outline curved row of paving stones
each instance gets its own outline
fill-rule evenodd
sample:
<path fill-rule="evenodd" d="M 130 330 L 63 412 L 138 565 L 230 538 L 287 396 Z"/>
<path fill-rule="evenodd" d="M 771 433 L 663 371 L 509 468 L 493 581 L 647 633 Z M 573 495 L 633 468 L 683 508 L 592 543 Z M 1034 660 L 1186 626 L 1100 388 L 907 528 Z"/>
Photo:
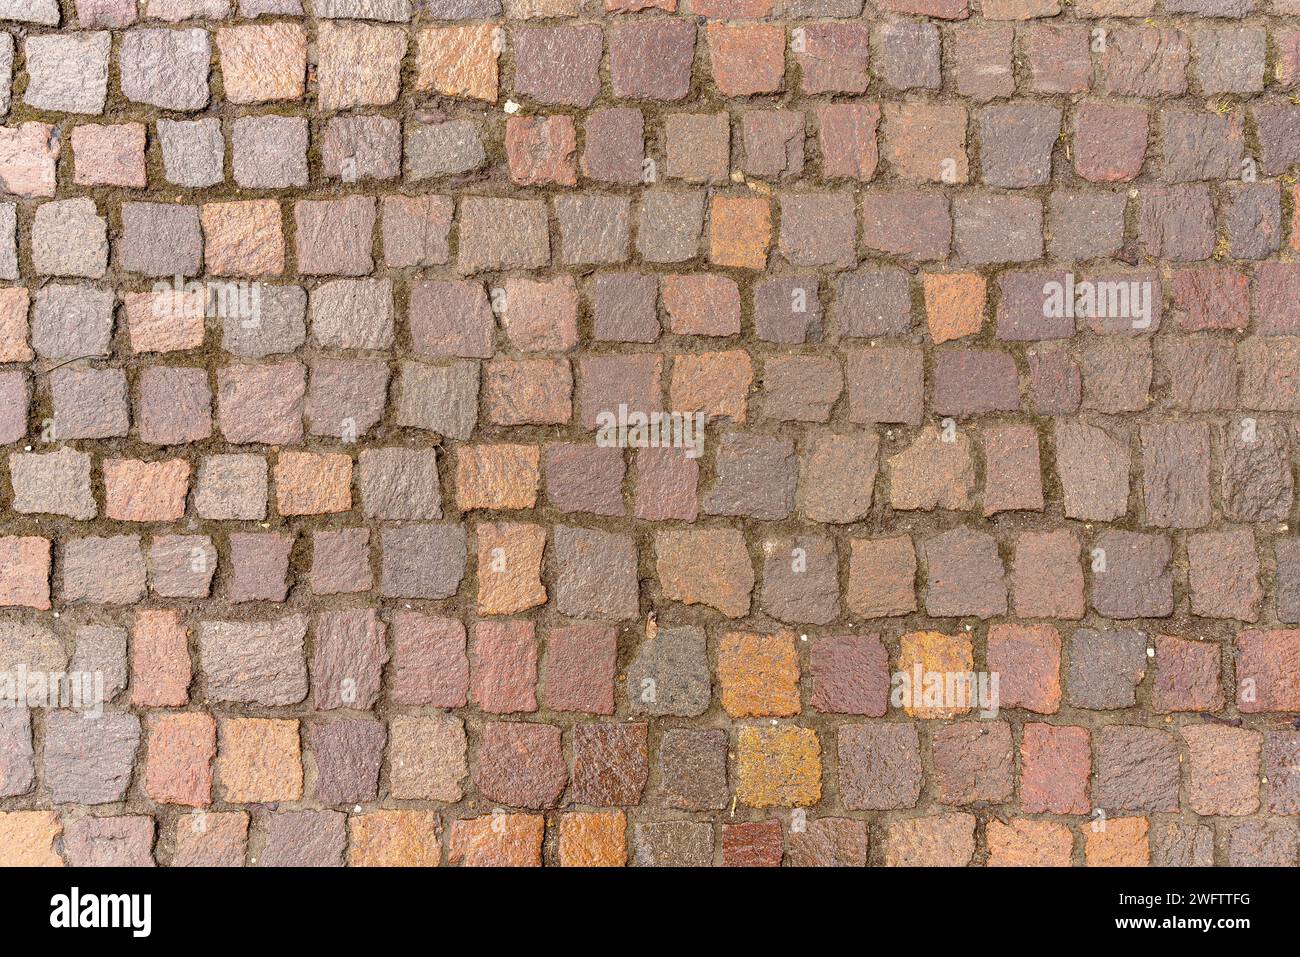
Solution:
<path fill-rule="evenodd" d="M 648 0 L 289 0 L 0 0 L 0 505 L 0 694 L 24 705 L 0 708 L 0 864 L 1297 864 L 1300 744 L 1300 546 L 1294 490 L 1300 434 L 1300 37 L 1294 0 L 879 0 Z M 625 448 L 596 439 L 618 411 L 705 413 L 701 448 Z M 890 697 L 915 671 L 1000 678 L 995 714 L 948 700 Z M 1051 310 L 1047 292 L 1089 285 L 1123 310 Z M 68 706 L 74 691 L 107 703 L 91 718 Z"/>

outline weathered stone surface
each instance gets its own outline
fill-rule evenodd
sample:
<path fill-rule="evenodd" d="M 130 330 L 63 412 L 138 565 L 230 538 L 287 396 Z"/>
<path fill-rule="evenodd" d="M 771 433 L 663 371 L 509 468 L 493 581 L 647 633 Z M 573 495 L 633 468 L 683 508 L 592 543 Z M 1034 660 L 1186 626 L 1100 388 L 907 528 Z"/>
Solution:
<path fill-rule="evenodd" d="M 1105 569 L 1094 573 L 1091 601 L 1093 608 L 1107 618 L 1151 618 L 1168 616 L 1173 610 L 1172 546 L 1165 535 L 1108 531 L 1097 537 L 1093 546 L 1094 564 Z"/>
<path fill-rule="evenodd" d="M 827 624 L 839 617 L 839 588 L 836 557 L 832 541 L 827 538 L 800 537 L 786 540 L 768 540 L 763 544 L 765 555 L 761 604 L 768 613 L 778 620 L 794 623 Z"/>
<path fill-rule="evenodd" d="M 118 801 L 124 797 L 131 782 L 136 752 L 141 736 L 139 717 L 129 714 L 106 713 L 96 718 L 90 718 L 73 711 L 54 711 L 47 714 L 44 756 L 45 781 L 55 803 L 100 804 Z"/>
<path fill-rule="evenodd" d="M 314 795 L 317 800 L 325 804 L 338 804 L 360 802 L 374 799 L 378 793 L 378 781 L 386 738 L 385 728 L 381 722 L 369 720 L 341 720 L 312 726 L 308 730 L 308 745 L 314 756 L 317 772 Z"/>
<path fill-rule="evenodd" d="M 90 486 L 90 457 L 66 446 L 47 454 L 12 454 L 9 460 L 11 478 L 14 490 L 13 509 L 18 512 L 60 514 L 82 520 L 94 518 L 97 513 L 97 507 Z"/>
<path fill-rule="evenodd" d="M 1069 652 L 1069 667 L 1066 675 L 1067 697 L 1070 702 L 1079 707 L 1098 709 L 1113 709 L 1130 707 L 1136 702 L 1135 689 L 1142 680 L 1147 668 L 1146 639 L 1140 632 L 1127 630 L 1103 631 L 1080 629 L 1072 637 Z"/>
<path fill-rule="evenodd" d="M 1067 517 L 1103 521 L 1109 521 L 1125 514 L 1128 508 L 1130 457 L 1124 444 L 1118 442 L 1102 429 L 1084 423 L 1061 420 L 1055 425 L 1057 473 L 1064 491 L 1065 513 Z"/>
<path fill-rule="evenodd" d="M 1300 653 L 1300 630 L 1279 630 L 1268 631 L 1241 631 L 1236 638 L 1236 665 L 1238 684 L 1237 703 L 1242 712 L 1292 711 L 1300 700 L 1300 692 L 1293 678 L 1297 657 Z"/>
<path fill-rule="evenodd" d="M 135 29 L 124 34 L 119 52 L 122 90 L 124 96 L 133 101 L 175 111 L 202 110 L 209 102 L 208 74 L 211 51 L 208 31 L 199 29 L 176 30 L 154 29 Z"/>
<path fill-rule="evenodd" d="M 670 729 L 663 734 L 659 750 L 659 789 L 666 806 L 684 810 L 722 809 L 728 797 L 727 776 L 727 731 L 720 729 Z"/>
<path fill-rule="evenodd" d="M 738 732 L 736 797 L 742 802 L 753 807 L 804 806 L 815 804 L 821 798 L 821 748 L 817 734 L 811 729 L 792 726 L 762 727 L 742 726 Z"/>
<path fill-rule="evenodd" d="M 1177 745 L 1172 735 L 1167 731 L 1121 725 L 1100 728 L 1094 735 L 1095 771 L 1091 798 L 1096 806 L 1119 811 L 1177 811 L 1180 768 Z"/>
<path fill-rule="evenodd" d="M 8 707 L 0 711 L 0 797 L 11 797 L 28 793 L 35 784 L 35 766 L 30 711 L 26 708 Z"/>
<path fill-rule="evenodd" d="M 712 826 L 708 823 L 688 821 L 666 821 L 662 822 L 639 823 L 634 826 L 634 848 L 633 865 L 643 867 L 661 866 L 666 867 L 699 867 L 711 865 L 713 861 L 714 843 Z"/>
<path fill-rule="evenodd" d="M 922 774 L 918 731 L 913 723 L 842 725 L 838 734 L 839 770 L 839 792 L 846 808 L 861 810 L 880 810 L 915 806 L 921 793 Z"/>
<path fill-rule="evenodd" d="M 458 802 L 463 795 L 462 782 L 468 775 L 464 722 L 451 714 L 435 717 L 399 717 L 391 720 L 389 734 L 389 780 L 392 796 L 399 799 L 413 799 Z"/>
<path fill-rule="evenodd" d="M 1196 813 L 1206 815 L 1248 815 L 1259 810 L 1260 753 L 1264 738 L 1259 731 L 1207 724 L 1186 726 L 1180 730 L 1189 750 L 1187 777 L 1191 807 Z"/>
<path fill-rule="evenodd" d="M 996 540 L 992 536 L 963 527 L 927 540 L 924 544 L 928 573 L 926 600 L 926 612 L 933 617 L 973 615 L 983 619 L 1007 613 L 1007 590 L 1002 563 L 998 555 Z"/>
<path fill-rule="evenodd" d="M 373 707 L 379 697 L 383 665 L 389 659 L 385 642 L 386 626 L 373 609 L 350 609 L 318 614 L 315 621 L 315 646 L 311 664 L 313 702 L 317 709 L 345 708 L 363 710 Z"/>
<path fill-rule="evenodd" d="M 300 614 L 261 622 L 199 621 L 197 628 L 200 664 L 206 676 L 208 693 L 212 700 L 236 703 L 255 703 L 267 706 L 296 704 L 305 698 L 308 686 L 304 650 L 307 622 Z"/>
<path fill-rule="evenodd" d="M 755 578 L 743 537 L 734 530 L 692 532 L 661 532 L 656 536 L 655 549 L 661 585 L 666 596 L 687 605 L 706 604 L 733 618 L 739 618 L 748 612 Z"/>
<path fill-rule="evenodd" d="M 0 813 L 0 864 L 12 867 L 63 867 L 64 861 L 55 848 L 55 842 L 64 829 L 55 811 L 10 811 Z"/>
<path fill-rule="evenodd" d="M 376 810 L 349 816 L 348 822 L 350 838 L 348 864 L 354 867 L 421 867 L 438 866 L 441 861 L 441 825 L 437 812 L 414 810 Z"/>
<path fill-rule="evenodd" d="M 1151 865 L 1170 867 L 1200 867 L 1212 865 L 1214 856 L 1214 838 L 1212 829 L 1204 825 L 1192 825 L 1175 822 L 1170 822 L 1150 828 Z"/>
<path fill-rule="evenodd" d="M 975 474 L 969 437 L 960 431 L 952 442 L 947 442 L 936 428 L 928 427 L 923 429 L 912 444 L 902 452 L 888 458 L 891 505 L 897 509 L 909 510 L 935 508 L 958 510 L 969 508 L 975 483 Z"/>
<path fill-rule="evenodd" d="M 217 765 L 217 777 L 222 786 L 225 800 L 230 803 L 270 803 L 299 800 L 302 796 L 304 775 L 300 749 L 300 724 L 299 720 L 250 718 L 224 718 L 220 723 L 220 741 Z"/>
<path fill-rule="evenodd" d="M 68 864 L 77 867 L 155 867 L 153 852 L 155 825 L 154 819 L 146 815 L 121 815 L 110 817 L 88 817 L 67 825 L 64 834 L 64 848 Z"/>
<path fill-rule="evenodd" d="M 949 813 L 939 815 L 895 821 L 886 828 L 885 866 L 966 866 L 974 854 L 976 817 L 965 813 Z"/>
<path fill-rule="evenodd" d="M 1300 848 L 1300 542 L 1295 529 L 1300 400 L 1300 29 L 1300 0 L 783 0 L 0 0 L 0 501 L 0 863 L 166 866 L 1295 866 Z"/>
<path fill-rule="evenodd" d="M 573 732 L 574 763 L 569 798 L 576 803 L 602 807 L 606 806 L 639 804 L 648 778 L 648 724 L 583 723 L 575 726 Z"/>
<path fill-rule="evenodd" d="M 266 843 L 256 864 L 267 867 L 324 867 L 343 866 L 347 840 L 346 829 L 346 816 L 340 812 L 327 810 L 277 811 L 269 816 L 266 826 Z"/>
<path fill-rule="evenodd" d="M 381 542 L 382 558 L 380 574 L 380 593 L 398 597 L 425 598 L 445 598 L 455 594 L 464 575 L 467 551 L 466 533 L 462 527 L 451 525 L 410 524 L 390 527 L 384 530 Z"/>
<path fill-rule="evenodd" d="M 546 820 L 541 815 L 527 814 L 508 814 L 495 810 L 492 815 L 471 819 L 459 819 L 452 822 L 448 859 L 450 863 L 471 867 L 536 867 L 541 865 L 541 849 Z"/>
<path fill-rule="evenodd" d="M 568 779 L 568 771 L 560 747 L 560 728 L 544 724 L 490 722 L 483 726 L 479 745 L 478 764 L 473 777 L 476 788 L 489 799 L 514 807 L 545 808 L 554 806 L 558 801 Z"/>
<path fill-rule="evenodd" d="M 628 670 L 627 687 L 630 706 L 637 712 L 658 715 L 674 715 L 691 716 L 701 714 L 710 706 L 711 682 L 704 632 L 696 627 L 664 627 L 644 640 Z"/>

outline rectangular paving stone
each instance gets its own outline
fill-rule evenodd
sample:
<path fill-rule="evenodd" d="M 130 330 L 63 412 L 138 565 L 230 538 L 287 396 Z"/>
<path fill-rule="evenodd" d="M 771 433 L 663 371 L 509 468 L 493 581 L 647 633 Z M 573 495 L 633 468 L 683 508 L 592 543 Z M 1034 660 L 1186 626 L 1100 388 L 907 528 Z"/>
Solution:
<path fill-rule="evenodd" d="M 982 0 L 66 0 L 0 0 L 0 607 L 0 863 L 88 866 L 1294 866 L 1300 604 L 1295 465 L 1300 442 L 1300 189 L 1300 37 L 1297 0 Z M 18 693 L 18 672 L 61 677 Z"/>

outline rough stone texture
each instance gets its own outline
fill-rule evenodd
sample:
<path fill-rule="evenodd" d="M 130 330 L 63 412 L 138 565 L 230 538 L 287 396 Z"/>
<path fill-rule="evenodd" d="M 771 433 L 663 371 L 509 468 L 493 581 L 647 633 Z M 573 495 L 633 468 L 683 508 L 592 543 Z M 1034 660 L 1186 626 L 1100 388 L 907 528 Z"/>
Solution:
<path fill-rule="evenodd" d="M 1020 793 L 1022 809 L 1032 813 L 1087 813 L 1090 809 L 1088 793 L 1091 764 L 1091 745 L 1088 732 L 1085 728 L 1036 723 L 1026 723 L 1021 745 Z"/>
<path fill-rule="evenodd" d="M 1070 866 L 1073 846 L 1073 835 L 1067 827 L 1057 822 L 1014 819 L 1007 824 L 997 821 L 989 822 L 987 837 L 990 855 L 989 866 Z"/>
<path fill-rule="evenodd" d="M 886 828 L 885 866 L 951 867 L 967 865 L 974 853 L 976 817 L 965 813 L 949 813 L 895 821 Z"/>
<path fill-rule="evenodd" d="M 547 706 L 556 710 L 609 715 L 615 713 L 614 692 L 617 648 L 616 633 L 613 628 L 591 624 L 565 626 L 551 629 L 546 638 L 546 653 L 542 675 L 542 696 Z"/>
<path fill-rule="evenodd" d="M 793 830 L 789 836 L 788 859 L 791 866 L 800 867 L 849 867 L 862 866 L 866 863 L 868 850 L 868 836 L 865 822 L 848 818 L 824 817 L 815 820 L 807 821 L 803 830 Z"/>
<path fill-rule="evenodd" d="M 4 846 L 3 859 L 4 865 L 18 867 L 63 867 L 64 861 L 55 848 L 55 842 L 64 830 L 58 814 L 53 811 L 41 811 L 14 811 L 0 812 L 0 846 Z"/>
<path fill-rule="evenodd" d="M 959 432 L 948 442 L 935 428 L 924 428 L 909 446 L 887 459 L 890 477 L 890 503 L 895 509 L 908 510 L 940 508 L 958 510 L 970 508 L 975 481 L 975 474 L 969 437 Z"/>
<path fill-rule="evenodd" d="M 1112 725 L 1098 730 L 1094 735 L 1095 766 L 1091 798 L 1096 806 L 1115 810 L 1142 811 L 1172 811 L 1178 809 L 1180 768 L 1177 745 L 1171 733 L 1163 730 L 1123 725 Z"/>
<path fill-rule="evenodd" d="M 1040 714 L 1051 714 L 1057 711 L 1061 701 L 1060 671 L 1061 643 L 1057 630 L 1049 625 L 1024 626 L 1003 624 L 990 627 L 987 639 L 987 658 L 990 671 L 1000 674 L 1000 707 L 1017 707 Z"/>
<path fill-rule="evenodd" d="M 536 867 L 541 865 L 541 848 L 544 831 L 544 819 L 541 815 L 511 814 L 495 811 L 492 815 L 471 819 L 457 819 L 451 823 L 451 841 L 448 854 L 448 863 L 471 867 Z"/>
<path fill-rule="evenodd" d="M 385 625 L 372 610 L 345 610 L 319 614 L 315 622 L 316 639 L 311 671 L 314 705 L 321 710 L 343 707 L 365 709 L 372 707 L 379 696 L 382 668 L 388 656 L 385 646 Z"/>
<path fill-rule="evenodd" d="M 839 769 L 839 788 L 845 807 L 861 810 L 880 810 L 915 806 L 920 795 L 922 776 L 918 731 L 915 725 L 908 722 L 871 725 L 856 724 L 842 726 L 838 735 Z"/>
<path fill-rule="evenodd" d="M 457 802 L 463 794 L 462 781 L 468 774 L 466 759 L 466 740 L 463 722 L 458 718 L 448 715 L 434 718 L 402 717 L 392 720 L 389 733 L 390 789 L 395 798 Z"/>
<path fill-rule="evenodd" d="M 798 689 L 799 669 L 793 636 L 788 634 L 768 635 L 729 633 L 724 635 L 719 645 L 717 673 L 724 710 L 734 717 L 789 716 L 798 712 Z"/>
<path fill-rule="evenodd" d="M 308 745 L 315 760 L 317 775 L 314 791 L 315 798 L 325 804 L 353 803 L 372 800 L 377 796 L 379 774 L 387 733 L 382 722 L 368 720 L 341 720 L 311 727 L 308 731 Z"/>
<path fill-rule="evenodd" d="M 1162 534 L 1108 531 L 1097 537 L 1092 550 L 1094 566 L 1098 568 L 1093 577 L 1091 604 L 1097 612 L 1107 617 L 1121 619 L 1167 617 L 1173 610 L 1173 589 L 1172 548 L 1169 538 Z"/>
<path fill-rule="evenodd" d="M 265 803 L 299 801 L 303 792 L 303 770 L 300 751 L 300 722 L 296 720 L 251 718 L 227 718 L 220 721 L 217 772 L 227 803 Z"/>
<path fill-rule="evenodd" d="M 168 182 L 182 187 L 197 188 L 212 186 L 221 182 L 224 177 L 224 144 L 219 121 L 212 119 L 190 121 L 158 120 L 157 130 L 162 147 L 165 176 Z"/>
<path fill-rule="evenodd" d="M 998 803 L 1008 800 L 1011 794 L 1014 759 L 1009 725 L 999 721 L 984 722 L 963 722 L 947 725 L 936 730 L 932 736 L 931 749 L 938 800 L 947 805 L 962 805 L 982 801 Z"/>
<path fill-rule="evenodd" d="M 1193 725 L 1181 729 L 1190 757 L 1187 773 L 1191 807 L 1200 815 L 1247 815 L 1259 810 L 1260 752 L 1264 737 L 1258 731 L 1214 725 Z"/>
<path fill-rule="evenodd" d="M 26 708 L 10 707 L 0 713 L 0 797 L 11 797 L 28 793 L 35 782 L 35 766 L 30 711 Z"/>
<path fill-rule="evenodd" d="M 132 702 L 138 706 L 181 706 L 187 702 L 192 672 L 187 645 L 188 633 L 178 612 L 166 610 L 141 610 L 134 616 L 131 651 Z"/>
<path fill-rule="evenodd" d="M 1151 819 L 1144 817 L 1109 818 L 1105 829 L 1089 830 L 1085 836 L 1084 854 L 1086 865 L 1090 867 L 1141 867 L 1150 864 L 1150 849 L 1148 835 Z"/>
<path fill-rule="evenodd" d="M 725 806 L 728 794 L 727 779 L 727 733 L 720 729 L 672 729 L 664 733 L 659 752 L 658 776 L 660 793 L 657 797 L 665 806 L 681 810 L 718 810 Z"/>
<path fill-rule="evenodd" d="M 216 723 L 210 715 L 197 712 L 172 714 L 156 712 L 149 721 L 145 765 L 144 788 L 151 800 L 161 803 L 178 804 L 202 808 L 210 803 L 212 788 L 212 761 L 217 752 L 217 738 Z"/>
<path fill-rule="evenodd" d="M 389 596 L 419 598 L 445 598 L 455 593 L 464 575 L 467 547 L 464 528 L 452 525 L 415 525 L 391 526 L 384 530 L 381 541 L 380 592 Z"/>
<path fill-rule="evenodd" d="M 120 56 L 122 94 L 130 100 L 174 111 L 190 111 L 203 109 L 209 102 L 208 76 L 211 53 L 211 38 L 207 30 L 192 28 L 186 30 L 140 29 L 126 31 L 123 35 Z"/>
<path fill-rule="evenodd" d="M 302 701 L 307 692 L 307 674 L 303 648 L 308 622 L 300 614 L 276 620 L 260 622 L 201 621 L 197 629 L 200 663 L 207 681 L 208 694 L 212 700 L 267 705 L 287 705 Z"/>
<path fill-rule="evenodd" d="M 322 867 L 343 866 L 346 843 L 346 815 L 336 811 L 318 810 L 274 812 L 266 823 L 266 841 L 257 865 L 268 867 Z"/>
<path fill-rule="evenodd" d="M 1011 585 L 1015 610 L 1019 616 L 1037 618 L 1080 619 L 1085 613 L 1084 591 L 1085 585 L 1080 556 L 1080 543 L 1070 531 L 1052 532 L 1026 532 L 1017 538 L 1015 554 L 1011 569 Z"/>
<path fill-rule="evenodd" d="M 1004 570 L 997 552 L 996 541 L 986 534 L 966 529 L 958 529 L 925 541 L 924 552 L 928 568 L 926 611 L 932 617 L 972 615 L 986 619 L 1007 611 L 1007 590 L 1004 578 Z"/>
<path fill-rule="evenodd" d="M 1081 0 L 789 0 L 313 0 L 0 0 L 0 363 L 0 607 L 0 699 L 15 668 L 103 679 L 97 720 L 58 699 L 0 709 L 0 864 L 294 866 L 1295 864 L 1297 851 L 1300 575 L 1294 464 L 1300 444 L 1300 230 L 1296 222 L 1300 63 L 1295 0 Z M 949 677 L 999 675 L 997 702 L 924 695 L 925 672 Z"/>
<path fill-rule="evenodd" d="M 646 867 L 660 866 L 667 867 L 704 867 L 713 864 L 714 842 L 712 827 L 707 822 L 675 821 L 640 823 L 634 825 L 634 847 L 633 866 Z"/>
<path fill-rule="evenodd" d="M 88 278 L 100 278 L 104 275 L 108 254 L 107 223 L 97 212 L 93 200 L 83 199 L 46 203 L 38 209 L 33 221 L 33 263 L 38 273 L 59 276 L 74 276 Z"/>
<path fill-rule="evenodd" d="M 24 96 L 24 103 L 38 110 L 85 114 L 103 113 L 108 83 L 108 57 L 111 40 L 110 32 L 84 32 L 60 35 L 54 34 L 31 37 L 24 44 L 29 80 Z"/>
<path fill-rule="evenodd" d="M 376 810 L 349 816 L 349 848 L 348 865 L 356 867 L 407 867 L 436 866 L 441 862 L 440 821 L 436 812 L 413 810 Z"/>
<path fill-rule="evenodd" d="M 697 628 L 679 627 L 659 630 L 641 645 L 628 671 L 628 697 L 634 711 L 658 715 L 673 714 L 687 716 L 698 715 L 708 708 L 710 697 L 710 676 L 703 631 Z"/>
<path fill-rule="evenodd" d="M 155 825 L 154 819 L 146 815 L 123 815 L 111 817 L 92 817 L 84 818 L 67 826 L 64 833 L 64 847 L 68 865 L 80 867 L 155 867 L 153 852 Z"/>
<path fill-rule="evenodd" d="M 17 453 L 10 456 L 9 465 L 14 495 L 12 507 L 15 512 L 59 514 L 82 520 L 94 518 L 97 513 L 97 507 L 90 486 L 90 458 L 69 447 L 64 447 L 47 454 Z"/>
<path fill-rule="evenodd" d="M 587 723 L 576 725 L 573 732 L 573 770 L 569 798 L 575 803 L 596 806 L 627 805 L 639 804 L 648 778 L 648 745 L 646 724 Z"/>
<path fill-rule="evenodd" d="M 806 806 L 815 804 L 821 799 L 821 748 L 819 738 L 812 729 L 789 726 L 770 728 L 744 726 L 739 729 L 737 741 L 737 771 L 736 796 L 739 801 L 756 808 L 779 806 Z"/>
<path fill-rule="evenodd" d="M 685 532 L 661 532 L 655 538 L 655 552 L 661 586 L 666 597 L 687 605 L 706 604 L 733 618 L 743 617 L 750 609 L 750 596 L 755 580 L 754 571 L 742 536 L 734 530 L 702 530 Z"/>
<path fill-rule="evenodd" d="M 1245 867 L 1250 866 L 1279 867 L 1295 865 L 1300 836 L 1293 822 L 1285 820 L 1270 819 L 1261 821 L 1250 821 L 1234 823 L 1228 827 L 1228 850 L 1226 862 L 1229 866 Z"/>
<path fill-rule="evenodd" d="M 1244 713 L 1290 710 L 1299 699 L 1292 674 L 1296 654 L 1300 651 L 1300 631 L 1290 630 L 1258 631 L 1241 631 L 1236 638 L 1236 665 L 1238 677 L 1237 704 Z"/>
<path fill-rule="evenodd" d="M 1069 666 L 1066 676 L 1068 701 L 1079 707 L 1098 709 L 1119 709 L 1133 706 L 1136 699 L 1135 687 L 1142 681 L 1147 668 L 1146 639 L 1140 632 L 1124 630 L 1097 631 L 1092 629 L 1080 629 L 1073 634 L 1069 650 Z"/>
<path fill-rule="evenodd" d="M 55 803 L 98 804 L 115 802 L 123 799 L 131 780 L 136 750 L 141 737 L 140 718 L 130 714 L 107 714 L 91 719 L 72 711 L 58 711 L 48 714 L 44 754 L 45 782 Z"/>
<path fill-rule="evenodd" d="M 120 535 L 105 538 L 95 537 L 80 538 L 66 543 L 61 597 L 68 602 L 124 605 L 136 603 L 145 595 L 146 566 L 139 535 Z"/>
<path fill-rule="evenodd" d="M 487 799 L 515 807 L 548 808 L 557 803 L 568 779 L 568 772 L 560 746 L 561 736 L 558 727 L 542 724 L 489 722 L 482 727 L 477 766 L 473 779 L 476 787 Z"/>
<path fill-rule="evenodd" d="M 1063 490 L 1065 513 L 1068 517 L 1108 521 L 1124 515 L 1128 508 L 1130 459 L 1127 449 L 1104 430 L 1086 423 L 1060 421 L 1056 429 L 1057 471 Z"/>
<path fill-rule="evenodd" d="M 627 821 L 623 811 L 593 813 L 572 813 L 562 816 L 560 825 L 559 866 L 597 867 L 619 867 L 627 864 L 626 831 Z"/>
<path fill-rule="evenodd" d="M 1151 827 L 1149 835 L 1152 866 L 1203 867 L 1212 865 L 1214 856 L 1214 837 L 1212 828 L 1204 825 L 1191 825 L 1173 822 Z"/>

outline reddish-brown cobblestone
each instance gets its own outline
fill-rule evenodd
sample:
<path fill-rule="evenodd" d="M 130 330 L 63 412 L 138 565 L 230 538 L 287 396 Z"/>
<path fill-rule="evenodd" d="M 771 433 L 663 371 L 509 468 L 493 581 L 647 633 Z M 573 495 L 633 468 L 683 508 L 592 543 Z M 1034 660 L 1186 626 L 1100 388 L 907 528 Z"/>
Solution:
<path fill-rule="evenodd" d="M 1297 863 L 1300 682 L 1300 319 L 1300 34 L 1295 0 L 1158 4 L 1150 0 L 824 0 L 438 0 L 0 0 L 0 670 L 98 676 L 103 716 L 93 724 L 44 706 L 0 712 L 0 864 L 469 866 L 782 865 L 1010 866 Z"/>

